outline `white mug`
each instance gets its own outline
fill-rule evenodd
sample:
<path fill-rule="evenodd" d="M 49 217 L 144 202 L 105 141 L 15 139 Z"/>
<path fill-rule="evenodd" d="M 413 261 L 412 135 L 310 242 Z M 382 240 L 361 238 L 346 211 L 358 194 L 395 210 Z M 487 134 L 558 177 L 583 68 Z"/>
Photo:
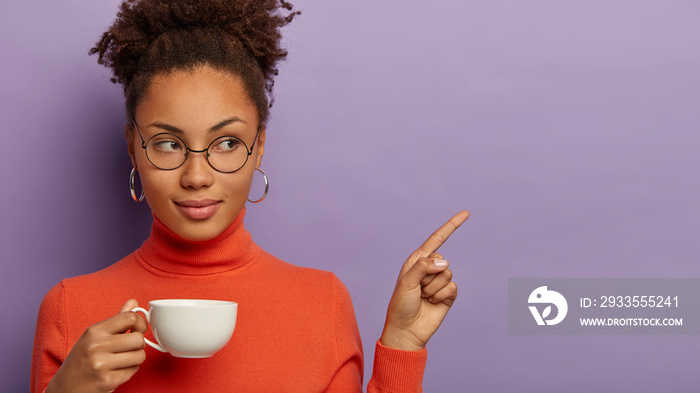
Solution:
<path fill-rule="evenodd" d="M 213 300 L 187 299 L 167 299 L 149 301 L 150 311 L 137 306 L 130 311 L 143 313 L 150 326 L 157 343 L 144 339 L 147 344 L 157 350 L 169 353 L 173 356 L 187 358 L 203 358 L 210 357 L 225 346 L 232 336 L 236 321 L 238 304 L 234 302 Z"/>

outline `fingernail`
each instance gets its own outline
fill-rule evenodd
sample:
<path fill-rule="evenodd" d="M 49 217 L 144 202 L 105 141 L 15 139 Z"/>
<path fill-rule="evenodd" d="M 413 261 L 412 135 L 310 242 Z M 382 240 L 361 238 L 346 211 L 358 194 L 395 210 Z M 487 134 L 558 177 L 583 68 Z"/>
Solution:
<path fill-rule="evenodd" d="M 434 259 L 434 265 L 441 268 L 447 266 L 448 262 L 446 260 L 440 259 Z"/>

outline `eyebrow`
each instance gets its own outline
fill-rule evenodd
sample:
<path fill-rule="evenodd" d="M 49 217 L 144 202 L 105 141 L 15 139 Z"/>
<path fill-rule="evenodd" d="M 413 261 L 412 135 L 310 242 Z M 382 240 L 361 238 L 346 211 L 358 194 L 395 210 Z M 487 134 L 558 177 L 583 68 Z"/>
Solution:
<path fill-rule="evenodd" d="M 244 124 L 248 124 L 245 121 L 235 116 L 224 120 L 213 126 L 209 129 L 209 133 L 213 133 L 228 125 L 232 123 L 240 122 Z M 148 125 L 148 127 L 154 127 L 162 129 L 172 133 L 180 134 L 180 135 L 184 134 L 184 131 L 174 126 L 169 124 L 156 121 Z"/>

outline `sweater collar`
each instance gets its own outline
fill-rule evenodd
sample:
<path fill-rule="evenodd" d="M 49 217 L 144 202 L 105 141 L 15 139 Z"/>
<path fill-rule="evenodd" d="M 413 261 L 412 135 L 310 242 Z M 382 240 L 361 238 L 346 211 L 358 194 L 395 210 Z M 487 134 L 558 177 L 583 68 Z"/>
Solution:
<path fill-rule="evenodd" d="M 140 262 L 158 270 L 171 273 L 187 275 L 201 275 L 214 274 L 236 269 L 248 263 L 256 255 L 258 247 L 252 240 L 250 233 L 244 228 L 243 221 L 245 210 L 245 205 L 235 220 L 219 235 L 212 239 L 204 241 L 195 241 L 184 239 L 170 230 L 154 215 L 150 236 L 146 241 L 137 251 Z"/>

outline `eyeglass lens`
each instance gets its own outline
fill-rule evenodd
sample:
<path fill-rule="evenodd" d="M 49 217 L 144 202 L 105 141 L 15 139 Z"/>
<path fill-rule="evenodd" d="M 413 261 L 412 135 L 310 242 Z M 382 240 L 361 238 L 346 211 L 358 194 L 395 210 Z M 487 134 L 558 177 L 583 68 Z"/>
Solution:
<path fill-rule="evenodd" d="M 154 136 L 147 142 L 146 149 L 146 155 L 153 165 L 161 169 L 169 170 L 179 168 L 185 161 L 189 153 L 186 145 L 180 138 L 172 134 L 166 133 L 162 133 Z M 210 165 L 219 172 L 232 172 L 238 170 L 246 163 L 248 156 L 248 149 L 245 143 L 237 137 L 229 136 L 223 136 L 214 140 L 209 146 L 206 152 L 206 157 Z"/>

